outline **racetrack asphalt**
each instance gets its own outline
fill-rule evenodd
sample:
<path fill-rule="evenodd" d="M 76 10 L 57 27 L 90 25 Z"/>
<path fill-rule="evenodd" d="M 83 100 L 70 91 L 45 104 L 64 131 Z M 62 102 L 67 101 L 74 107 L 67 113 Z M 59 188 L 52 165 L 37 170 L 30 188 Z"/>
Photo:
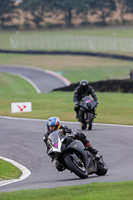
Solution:
<path fill-rule="evenodd" d="M 8 73 L 15 74 L 25 79 L 35 88 L 38 93 L 44 93 L 52 91 L 52 90 L 57 88 L 66 86 L 70 84 L 70 81 L 65 78 L 62 76 L 52 71 L 47 70 L 43 70 L 38 68 L 15 66 L 17 67 L 13 66 L 0 65 L 0 72 L 6 72 Z"/>
<path fill-rule="evenodd" d="M 103 155 L 104 160 L 108 167 L 108 171 L 107 175 L 103 176 L 92 175 L 87 179 L 82 179 L 78 178 L 75 174 L 71 173 L 67 170 L 62 172 L 58 172 L 55 167 L 54 164 L 48 156 L 46 152 L 46 148 L 42 138 L 46 128 L 46 120 L 22 119 L 1 117 L 0 118 L 0 152 L 1 156 L 14 160 L 19 163 L 23 165 L 31 171 L 31 175 L 27 179 L 14 183 L 0 187 L 0 192 L 3 192 L 19 190 L 46 188 L 59 187 L 76 185 L 87 184 L 93 182 L 112 182 L 133 180 L 133 175 L 132 171 L 133 161 L 132 157 L 133 147 L 132 143 L 133 139 L 133 126 L 105 125 L 107 124 L 93 124 L 93 129 L 90 131 L 84 131 L 87 137 L 90 141 L 93 147 L 98 149 L 100 154 Z M 66 122 L 62 122 L 71 128 L 75 128 L 80 130 L 80 126 L 78 122 Z"/>

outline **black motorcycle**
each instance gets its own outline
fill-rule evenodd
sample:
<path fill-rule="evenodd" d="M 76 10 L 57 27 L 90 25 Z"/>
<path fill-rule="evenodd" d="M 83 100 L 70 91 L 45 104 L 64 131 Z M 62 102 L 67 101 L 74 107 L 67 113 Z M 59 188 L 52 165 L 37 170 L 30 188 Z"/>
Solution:
<path fill-rule="evenodd" d="M 79 115 L 79 120 L 81 123 L 81 129 L 84 130 L 87 128 L 89 130 L 93 129 L 92 128 L 92 124 L 95 116 L 94 117 L 94 112 L 97 105 L 97 103 L 89 96 L 84 96 L 86 97 L 82 98 L 79 104 L 80 107 L 78 115 Z"/>
<path fill-rule="evenodd" d="M 96 160 L 95 156 L 93 155 L 86 149 L 85 148 L 81 141 L 73 139 L 73 135 L 67 134 L 64 135 L 61 129 L 51 133 L 48 137 L 47 143 L 48 151 L 47 150 L 48 155 L 52 158 L 52 161 L 55 160 L 65 169 L 68 169 L 69 171 L 74 173 L 79 177 L 83 179 L 88 178 L 89 175 L 94 173 L 100 176 L 106 174 L 108 169 L 104 161 L 103 160 L 102 156 L 99 157 L 99 160 Z"/>

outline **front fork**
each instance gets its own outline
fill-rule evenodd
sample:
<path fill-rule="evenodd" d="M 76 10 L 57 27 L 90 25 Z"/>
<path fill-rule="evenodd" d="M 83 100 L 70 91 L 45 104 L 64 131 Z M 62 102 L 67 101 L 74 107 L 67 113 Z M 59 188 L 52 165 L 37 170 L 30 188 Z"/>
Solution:
<path fill-rule="evenodd" d="M 83 124 L 90 122 L 89 121 L 86 111 L 81 111 L 80 109 L 79 114 L 79 122 L 81 122 Z M 93 110 L 91 111 L 92 117 L 94 119 L 95 110 L 94 112 Z"/>

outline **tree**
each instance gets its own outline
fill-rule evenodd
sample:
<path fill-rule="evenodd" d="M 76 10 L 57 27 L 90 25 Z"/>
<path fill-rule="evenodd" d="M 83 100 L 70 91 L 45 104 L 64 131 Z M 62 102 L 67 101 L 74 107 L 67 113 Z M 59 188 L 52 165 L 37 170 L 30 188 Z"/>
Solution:
<path fill-rule="evenodd" d="M 73 12 L 71 11 L 75 10 L 77 14 L 85 12 L 89 11 L 88 10 L 88 6 L 87 1 L 90 1 L 88 0 L 81 0 L 83 1 L 79 0 L 53 0 L 52 2 L 53 8 L 53 10 L 58 11 L 62 11 L 60 12 L 64 13 L 66 27 L 67 25 L 68 27 L 72 25 L 72 22 Z"/>
<path fill-rule="evenodd" d="M 28 0 L 23 0 L 21 4 L 20 3 L 19 8 L 31 14 L 33 18 L 32 21 L 35 23 L 37 28 L 40 28 L 40 23 L 44 21 L 45 13 L 45 11 L 47 11 L 50 0 L 30 0 L 26 1 Z"/>
<path fill-rule="evenodd" d="M 0 26 L 3 27 L 4 23 L 7 22 L 11 21 L 12 19 L 12 18 L 16 17 L 15 13 L 15 9 L 16 7 L 13 1 L 7 0 L 0 0 Z"/>
<path fill-rule="evenodd" d="M 91 0 L 89 4 L 90 4 L 90 7 L 93 14 L 97 14 L 99 18 L 101 18 L 104 23 L 106 23 L 106 18 L 112 16 L 114 10 L 115 12 L 116 8 L 116 5 L 114 0 Z"/>
<path fill-rule="evenodd" d="M 118 6 L 120 10 L 120 15 L 122 24 L 124 24 L 125 20 L 124 19 L 124 15 L 127 13 L 133 13 L 133 1 L 129 0 L 116 0 L 116 1 L 118 4 Z"/>

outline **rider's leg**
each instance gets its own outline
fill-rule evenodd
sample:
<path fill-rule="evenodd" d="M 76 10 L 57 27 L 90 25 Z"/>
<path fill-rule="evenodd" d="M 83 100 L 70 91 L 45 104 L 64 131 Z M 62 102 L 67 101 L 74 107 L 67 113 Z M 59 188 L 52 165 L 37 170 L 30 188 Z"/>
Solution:
<path fill-rule="evenodd" d="M 75 105 L 74 110 L 76 113 L 76 118 L 79 118 L 78 111 L 79 113 L 79 105 Z"/>

